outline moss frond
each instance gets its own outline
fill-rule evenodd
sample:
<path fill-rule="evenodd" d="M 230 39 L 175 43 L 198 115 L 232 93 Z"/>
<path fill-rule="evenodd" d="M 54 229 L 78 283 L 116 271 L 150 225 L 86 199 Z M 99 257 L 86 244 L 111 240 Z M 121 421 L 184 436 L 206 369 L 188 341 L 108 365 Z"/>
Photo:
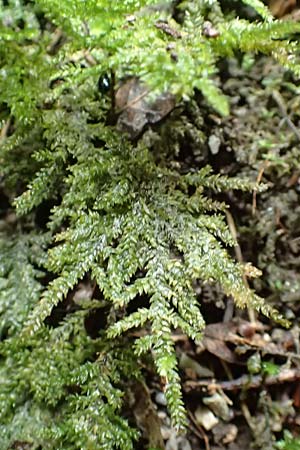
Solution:
<path fill-rule="evenodd" d="M 1 448 L 6 448 L 16 440 L 31 442 L 34 449 L 131 449 L 138 434 L 122 415 L 124 380 L 141 377 L 140 358 L 149 352 L 163 383 L 174 426 L 182 428 L 186 422 L 172 333 L 179 328 L 191 339 L 200 339 L 205 323 L 194 287 L 197 282 L 216 283 L 241 307 L 252 307 L 278 320 L 283 318 L 243 283 L 244 269 L 230 255 L 229 248 L 235 245 L 224 218 L 225 205 L 215 195 L 230 190 L 249 191 L 266 189 L 252 180 L 223 176 L 202 164 L 186 169 L 177 162 L 181 124 L 198 145 L 203 137 L 196 126 L 190 128 L 179 112 L 176 120 L 179 127 L 167 144 L 160 156 L 153 134 L 132 139 L 119 130 L 115 93 L 131 78 L 138 80 L 149 91 L 149 104 L 163 93 L 171 93 L 177 113 L 185 102 L 198 103 L 195 122 L 199 121 L 201 108 L 211 109 L 221 116 L 230 113 L 228 98 L 224 95 L 218 74 L 218 61 L 236 53 L 263 53 L 272 56 L 290 69 L 298 71 L 298 44 L 294 39 L 300 24 L 273 20 L 260 0 L 245 1 L 261 16 L 261 20 L 238 19 L 236 10 L 224 15 L 218 1 L 183 1 L 174 9 L 174 2 L 139 1 L 113 2 L 107 0 L 27 1 L 0 1 L 0 126 L 7 131 L 1 135 L 0 162 L 1 188 L 7 189 L 18 216 L 11 229 L 4 228 L 0 236 L 0 321 L 1 347 L 0 378 Z M 76 303 L 74 292 L 86 278 L 94 288 L 90 297 Z M 105 322 L 92 335 L 85 322 L 99 309 Z M 97 83 L 106 74 L 112 83 L 107 92 L 99 91 Z M 131 333 L 136 327 L 145 330 L 141 337 L 133 339 Z M 156 134 L 162 130 L 158 124 Z"/>

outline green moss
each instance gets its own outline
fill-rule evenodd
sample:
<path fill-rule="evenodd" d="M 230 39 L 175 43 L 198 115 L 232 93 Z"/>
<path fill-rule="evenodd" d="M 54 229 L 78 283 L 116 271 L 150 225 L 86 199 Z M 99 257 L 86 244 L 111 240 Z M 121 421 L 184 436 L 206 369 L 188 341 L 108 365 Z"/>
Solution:
<path fill-rule="evenodd" d="M 237 19 L 233 10 L 230 18 L 223 14 L 218 2 L 182 2 L 174 12 L 172 2 L 157 6 L 151 1 L 40 1 L 31 2 L 8 1 L 0 3 L 0 94 L 2 126 L 9 125 L 1 144 L 0 157 L 4 188 L 9 192 L 19 218 L 9 229 L 4 225 L 0 242 L 0 324 L 2 333 L 0 375 L 1 448 L 6 449 L 15 441 L 32 442 L 32 448 L 55 449 L 131 449 L 137 436 L 121 413 L 124 386 L 128 380 L 141 376 L 141 355 L 151 352 L 158 373 L 166 383 L 166 396 L 174 425 L 181 429 L 186 421 L 172 333 L 178 327 L 191 338 L 198 340 L 205 325 L 194 288 L 194 282 L 219 283 L 226 295 L 232 296 L 239 307 L 253 307 L 278 320 L 284 320 L 253 291 L 245 286 L 243 279 L 244 268 L 231 259 L 228 249 L 234 244 L 223 215 L 225 205 L 215 200 L 213 193 L 236 189 L 244 191 L 258 189 L 254 181 L 214 174 L 208 166 L 186 170 L 175 161 L 179 142 L 186 134 L 200 144 L 204 138 L 197 126 L 191 127 L 186 117 L 174 111 L 162 127 L 133 142 L 117 129 L 113 90 L 131 76 L 140 78 L 150 91 L 150 101 L 168 90 L 179 105 L 190 100 L 190 113 L 196 115 L 201 111 L 193 97 L 202 93 L 201 105 L 223 115 L 229 113 L 229 103 L 221 88 L 217 73 L 217 61 L 238 52 L 271 54 L 285 66 L 297 72 L 297 43 L 291 41 L 293 34 L 299 31 L 300 24 L 272 20 L 261 2 L 245 2 L 256 9 L 263 19 L 255 22 Z M 86 279 L 97 293 L 75 302 L 75 290 Z M 105 74 L 111 74 L 111 81 L 117 83 L 107 92 L 99 92 L 96 81 Z M 100 311 L 104 323 L 93 334 L 87 327 L 87 319 Z M 174 119 L 177 125 L 173 143 L 162 144 Z M 212 21 L 217 35 L 211 38 L 202 31 L 206 20 Z M 134 340 L 128 331 L 142 327 L 147 334 Z M 41 219 L 44 206 L 52 205 L 51 212 Z M 157 27 L 158 20 L 167 26 Z"/>

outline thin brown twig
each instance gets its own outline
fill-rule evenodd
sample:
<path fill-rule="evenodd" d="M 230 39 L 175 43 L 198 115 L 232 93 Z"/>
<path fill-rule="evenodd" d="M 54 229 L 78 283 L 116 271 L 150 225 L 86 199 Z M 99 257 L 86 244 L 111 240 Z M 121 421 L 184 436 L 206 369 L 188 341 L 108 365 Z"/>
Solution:
<path fill-rule="evenodd" d="M 233 238 L 236 242 L 236 244 L 234 248 L 237 260 L 239 261 L 237 262 L 243 263 L 243 258 L 240 246 L 239 247 L 237 233 L 234 220 L 232 215 L 231 214 L 227 209 L 226 211 L 226 216 L 229 229 L 231 234 Z"/>
<path fill-rule="evenodd" d="M 263 385 L 273 385 L 285 383 L 289 383 L 300 380 L 300 369 L 299 368 L 295 369 L 286 369 L 282 371 L 276 375 L 270 375 L 266 377 L 259 375 L 255 375 L 250 377 L 249 375 L 244 375 L 236 379 L 216 382 L 212 380 L 201 380 L 195 381 L 191 380 L 184 382 L 184 389 L 188 392 L 192 390 L 203 389 L 203 388 L 212 389 L 221 389 L 225 391 L 232 391 L 246 389 L 254 389 L 258 388 Z"/>
<path fill-rule="evenodd" d="M 145 91 L 127 103 L 121 108 L 117 110 L 117 112 L 118 114 L 129 108 L 131 108 L 133 106 L 142 99 L 149 94 L 150 91 L 146 89 Z"/>
<path fill-rule="evenodd" d="M 273 89 L 272 93 L 272 97 L 277 104 L 279 108 L 281 114 L 283 118 L 284 119 L 291 130 L 295 135 L 298 141 L 300 142 L 300 132 L 290 118 L 288 114 L 287 109 L 285 105 L 284 100 L 282 96 L 279 91 Z"/>
<path fill-rule="evenodd" d="M 251 414 L 247 405 L 244 401 L 242 402 L 241 403 L 241 410 L 246 421 L 250 429 L 253 430 L 255 429 L 251 416 Z"/>
<path fill-rule="evenodd" d="M 220 361 L 229 380 L 233 380 L 233 376 L 229 366 L 226 361 L 222 360 L 221 358 Z"/>
<path fill-rule="evenodd" d="M 193 415 L 190 411 L 188 411 L 188 415 L 193 425 L 191 428 L 191 431 L 198 437 L 204 441 L 205 446 L 205 450 L 210 450 L 209 440 L 206 434 L 203 429 L 196 421 Z"/>
<path fill-rule="evenodd" d="M 87 62 L 90 66 L 94 66 L 97 65 L 97 61 L 95 59 L 88 50 L 85 50 L 84 53 L 84 57 Z"/>
<path fill-rule="evenodd" d="M 262 179 L 265 169 L 269 166 L 270 162 L 268 161 L 266 161 L 263 165 L 259 171 L 256 181 L 256 184 L 259 185 Z M 257 204 L 257 190 L 254 190 L 253 192 L 252 205 L 252 216 L 255 216 Z"/>
<path fill-rule="evenodd" d="M 226 216 L 229 229 L 231 234 L 233 238 L 236 242 L 236 244 L 234 247 L 236 258 L 239 263 L 243 264 L 244 260 L 243 259 L 242 252 L 240 246 L 238 242 L 237 233 L 234 220 L 233 217 L 229 211 L 227 209 L 226 214 Z M 252 308 L 248 307 L 248 311 L 249 319 L 252 324 L 256 324 L 256 316 L 254 311 Z M 243 279 L 244 285 L 249 289 L 249 285 L 245 274 L 243 274 Z"/>
<path fill-rule="evenodd" d="M 155 23 L 155 27 L 161 30 L 167 34 L 177 39 L 182 37 L 182 33 L 179 31 L 171 27 L 170 26 L 170 25 L 164 22 L 158 21 Z"/>

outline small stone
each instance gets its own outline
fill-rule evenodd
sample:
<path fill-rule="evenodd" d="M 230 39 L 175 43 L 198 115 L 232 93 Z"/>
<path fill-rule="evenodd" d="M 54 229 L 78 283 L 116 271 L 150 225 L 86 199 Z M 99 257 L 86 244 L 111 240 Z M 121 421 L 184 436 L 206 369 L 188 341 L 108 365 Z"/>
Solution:
<path fill-rule="evenodd" d="M 296 316 L 294 312 L 293 313 L 292 309 L 288 308 L 285 311 L 285 316 L 288 320 L 292 320 L 296 318 Z M 300 298 L 300 293 L 299 296 Z"/>
<path fill-rule="evenodd" d="M 229 424 L 228 426 L 228 430 L 226 434 L 222 440 L 222 443 L 226 445 L 234 441 L 235 441 L 236 438 L 238 434 L 238 430 L 237 426 L 233 424 Z"/>
<path fill-rule="evenodd" d="M 221 443 L 224 444 L 229 444 L 234 441 L 235 441 L 238 433 L 238 429 L 236 425 L 232 424 L 229 424 L 219 423 L 212 431 L 214 437 L 214 441 L 219 444 Z"/>
<path fill-rule="evenodd" d="M 172 431 L 171 429 L 164 426 L 162 426 L 161 429 L 161 434 L 164 440 L 166 440 L 170 439 L 171 435 L 172 435 Z"/>
<path fill-rule="evenodd" d="M 202 426 L 208 431 L 218 424 L 219 420 L 218 419 L 213 413 L 211 410 L 206 407 L 202 406 L 200 406 L 196 409 L 195 414 L 195 418 L 197 423 Z"/>
<path fill-rule="evenodd" d="M 208 397 L 203 398 L 203 403 L 210 408 L 211 411 L 217 416 L 226 421 L 230 419 L 231 414 L 230 413 L 229 407 L 225 397 L 219 394 L 220 393 L 216 393 Z"/>
<path fill-rule="evenodd" d="M 164 393 L 162 392 L 157 392 L 155 396 L 155 402 L 159 405 L 163 406 L 167 406 L 167 401 Z"/>
<path fill-rule="evenodd" d="M 160 419 L 163 421 L 164 420 L 167 418 L 167 415 L 165 411 L 159 410 L 157 413 L 157 415 L 159 418 Z"/>
<path fill-rule="evenodd" d="M 210 150 L 213 155 L 216 155 L 219 151 L 221 143 L 221 139 L 217 136 L 215 135 L 211 135 L 208 140 L 208 145 Z"/>
<path fill-rule="evenodd" d="M 178 439 L 178 450 L 192 450 L 191 445 L 187 438 L 183 436 L 179 436 Z"/>
<path fill-rule="evenodd" d="M 170 438 L 167 441 L 165 447 L 166 450 L 178 450 L 177 439 L 176 441 L 176 436 L 175 434 L 171 434 Z"/>
<path fill-rule="evenodd" d="M 271 338 L 269 334 L 265 333 L 263 335 L 263 339 L 267 342 L 271 342 Z"/>
<path fill-rule="evenodd" d="M 165 448 L 167 450 L 192 450 L 191 444 L 185 436 L 179 436 L 174 432 L 173 432 L 167 442 Z"/>

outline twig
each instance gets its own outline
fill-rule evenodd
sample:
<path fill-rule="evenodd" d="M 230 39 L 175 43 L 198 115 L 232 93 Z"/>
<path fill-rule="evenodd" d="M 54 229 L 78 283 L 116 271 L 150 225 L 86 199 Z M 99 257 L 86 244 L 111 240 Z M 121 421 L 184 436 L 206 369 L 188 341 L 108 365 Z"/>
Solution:
<path fill-rule="evenodd" d="M 129 108 L 131 108 L 138 102 L 142 99 L 149 94 L 150 91 L 146 89 L 146 90 L 136 97 L 127 103 L 122 107 L 117 110 L 117 112 L 118 114 Z"/>
<path fill-rule="evenodd" d="M 210 450 L 209 440 L 206 434 L 202 428 L 196 421 L 194 417 L 190 411 L 188 411 L 188 415 L 193 425 L 194 426 L 190 427 L 192 432 L 198 437 L 204 441 L 205 446 L 205 450 Z"/>
<path fill-rule="evenodd" d="M 298 141 L 300 142 L 300 132 L 290 118 L 287 112 L 283 97 L 281 95 L 278 90 L 273 90 L 272 93 L 272 97 L 277 104 L 279 108 L 281 114 L 284 119 L 289 127 L 295 135 Z"/>
<path fill-rule="evenodd" d="M 88 50 L 85 50 L 84 53 L 84 57 L 87 62 L 90 66 L 94 66 L 97 65 L 97 61 L 95 59 Z"/>
<path fill-rule="evenodd" d="M 161 30 L 167 34 L 177 39 L 182 37 L 182 33 L 179 31 L 171 27 L 166 23 L 162 21 L 158 21 L 155 23 L 155 27 Z"/>
<path fill-rule="evenodd" d="M 259 171 L 256 181 L 256 184 L 259 185 L 262 179 L 265 169 L 269 166 L 270 162 L 268 161 L 266 161 L 263 165 Z M 255 216 L 256 209 L 257 203 L 257 190 L 255 190 L 253 191 L 252 208 L 252 215 Z"/>
<path fill-rule="evenodd" d="M 204 386 L 208 389 L 221 389 L 227 391 L 232 391 L 244 389 L 253 389 L 258 388 L 262 385 L 273 385 L 296 381 L 300 380 L 300 369 L 287 369 L 282 371 L 276 375 L 270 375 L 266 377 L 259 375 L 252 376 L 244 375 L 236 379 L 227 381 L 221 381 L 217 383 L 211 380 L 206 380 L 196 381 L 190 380 L 185 382 L 184 385 L 185 390 L 188 392 L 192 390 L 203 389 Z"/>
<path fill-rule="evenodd" d="M 226 211 L 226 216 L 229 229 L 231 234 L 233 238 L 236 242 L 236 244 L 234 248 L 237 260 L 239 261 L 237 262 L 243 263 L 243 259 L 241 249 L 238 243 L 238 240 L 237 233 L 233 217 L 229 211 L 227 209 Z"/>
<path fill-rule="evenodd" d="M 239 243 L 238 245 L 237 233 L 233 217 L 230 212 L 226 209 L 226 216 L 229 229 L 231 234 L 233 238 L 236 242 L 236 244 L 234 247 L 236 258 L 239 263 L 243 264 L 243 258 L 241 250 Z M 252 324 L 256 324 L 256 318 L 254 310 L 252 308 L 248 307 L 248 311 L 249 319 Z M 244 285 L 249 289 L 249 285 L 246 277 L 244 273 L 243 275 L 243 279 Z M 227 320 L 227 315 L 226 318 Z"/>
<path fill-rule="evenodd" d="M 229 380 L 233 380 L 233 376 L 228 364 L 224 360 L 220 359 L 220 361 Z"/>
<path fill-rule="evenodd" d="M 241 403 L 241 409 L 245 419 L 250 429 L 253 431 L 255 430 L 255 427 L 252 420 L 250 412 L 246 403 L 244 401 L 242 402 Z"/>

